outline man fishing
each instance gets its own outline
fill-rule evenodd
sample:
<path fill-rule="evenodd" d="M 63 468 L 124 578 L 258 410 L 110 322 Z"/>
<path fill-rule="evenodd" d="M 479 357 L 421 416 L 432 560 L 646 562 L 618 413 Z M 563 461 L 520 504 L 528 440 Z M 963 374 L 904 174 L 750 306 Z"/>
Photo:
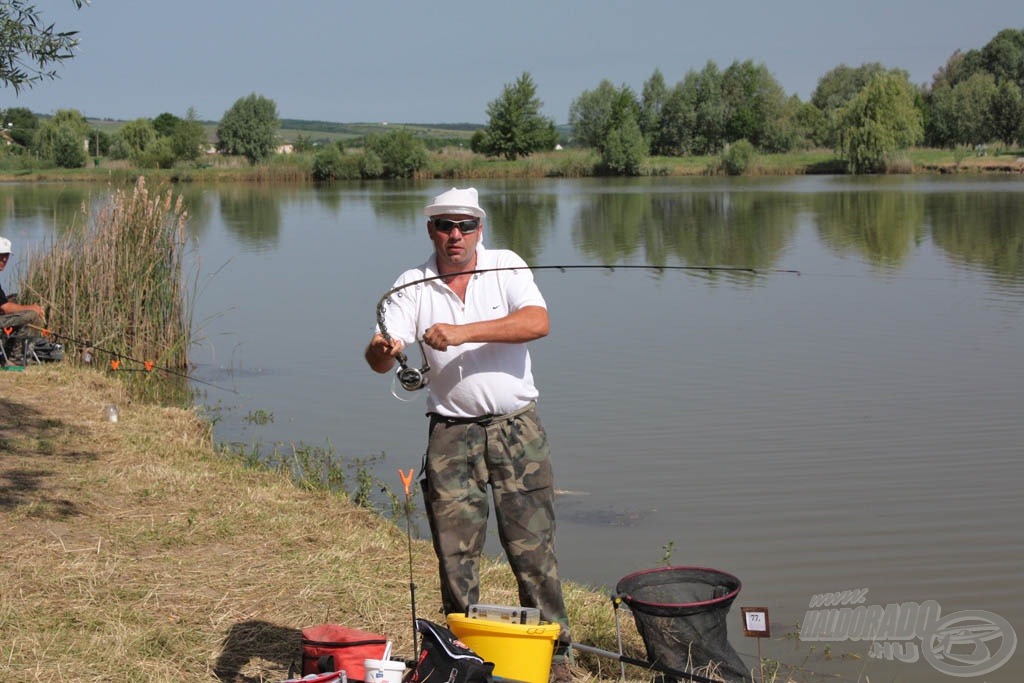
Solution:
<path fill-rule="evenodd" d="M 425 211 L 433 253 L 422 266 L 405 271 L 396 282 L 396 287 L 427 278 L 435 279 L 401 289 L 390 298 L 382 320 L 364 355 L 370 367 L 381 374 L 390 371 L 406 345 L 422 340 L 429 369 L 427 401 L 429 437 L 421 473 L 427 515 L 438 560 L 444 613 L 463 613 L 479 599 L 479 559 L 483 551 L 488 515 L 487 485 L 491 486 L 500 540 L 516 579 L 521 606 L 539 608 L 543 620 L 562 625 L 549 677 L 553 683 L 572 681 L 568 663 L 570 632 L 555 556 L 554 488 L 548 441 L 536 409 L 537 390 L 533 380 L 527 342 L 546 336 L 550 330 L 546 303 L 523 259 L 510 250 L 485 249 L 483 241 L 486 213 L 479 205 L 476 188 L 451 189 L 437 196 Z M 470 273 L 465 272 L 500 267 L 498 272 Z"/>
<path fill-rule="evenodd" d="M 10 300 L 0 285 L 0 329 L 2 333 L 1 339 L 4 344 L 4 356 L 13 361 L 21 357 L 24 340 L 40 336 L 35 328 L 41 328 L 45 321 L 45 311 L 40 305 L 23 305 Z M 10 257 L 12 245 L 10 240 L 0 236 L 0 271 L 4 270 Z"/>

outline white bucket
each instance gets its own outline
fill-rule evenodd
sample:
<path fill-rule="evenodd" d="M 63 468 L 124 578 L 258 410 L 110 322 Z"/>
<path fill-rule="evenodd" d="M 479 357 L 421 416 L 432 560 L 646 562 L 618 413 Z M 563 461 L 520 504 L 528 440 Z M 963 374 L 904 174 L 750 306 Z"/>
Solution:
<path fill-rule="evenodd" d="M 405 670 L 405 663 L 400 661 L 369 659 L 364 659 L 365 677 L 365 683 L 401 683 L 403 674 Z"/>

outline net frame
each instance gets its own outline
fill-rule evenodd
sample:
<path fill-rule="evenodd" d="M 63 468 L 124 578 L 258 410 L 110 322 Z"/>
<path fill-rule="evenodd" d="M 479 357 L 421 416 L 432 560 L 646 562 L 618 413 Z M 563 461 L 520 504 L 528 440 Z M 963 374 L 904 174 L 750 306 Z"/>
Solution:
<path fill-rule="evenodd" d="M 742 587 L 741 581 L 730 573 L 706 567 L 673 566 L 639 571 L 623 577 L 616 586 L 616 597 L 629 607 L 651 662 L 682 671 L 702 670 L 720 677 L 729 683 L 745 683 L 751 680 L 750 672 L 728 640 L 726 616 Z M 678 680 L 665 674 L 664 681 Z"/>

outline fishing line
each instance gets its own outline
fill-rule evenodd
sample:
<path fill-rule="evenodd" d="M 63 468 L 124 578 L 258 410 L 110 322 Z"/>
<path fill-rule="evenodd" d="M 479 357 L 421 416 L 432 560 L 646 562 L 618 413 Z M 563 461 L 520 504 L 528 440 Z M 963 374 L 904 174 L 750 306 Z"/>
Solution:
<path fill-rule="evenodd" d="M 149 372 L 156 370 L 191 381 L 224 391 L 237 394 L 236 390 L 197 378 L 187 373 L 164 366 L 158 366 L 152 361 L 140 360 L 113 350 L 94 345 L 90 342 L 67 335 L 55 332 L 49 329 L 30 324 L 28 327 L 39 330 L 44 337 L 51 336 L 74 343 L 82 349 L 84 363 L 91 364 L 93 352 L 100 352 L 111 356 L 110 367 L 111 371 L 126 372 Z M 121 361 L 128 361 L 139 364 L 142 368 L 121 368 Z"/>
<path fill-rule="evenodd" d="M 472 275 L 493 272 L 529 270 L 557 270 L 564 273 L 570 270 L 605 270 L 611 272 L 619 270 L 687 271 L 744 273 L 755 275 L 778 273 L 785 274 L 802 275 L 801 271 L 793 269 L 758 269 L 750 267 L 732 266 L 706 266 L 650 265 L 630 264 L 618 265 L 577 264 L 573 265 L 531 265 L 482 268 L 425 277 L 396 286 L 384 293 L 378 302 L 376 310 L 377 322 L 381 335 L 390 345 L 394 341 L 386 328 L 385 309 L 391 298 L 406 288 L 437 280 L 451 278 L 463 275 Z M 396 353 L 395 358 L 399 365 L 396 375 L 398 381 L 406 391 L 414 391 L 424 388 L 429 382 L 427 375 L 430 369 L 424 352 L 422 340 L 417 340 L 420 348 L 423 365 L 418 369 L 408 367 L 408 357 L 402 352 Z M 393 395 L 398 395 L 392 390 Z"/>

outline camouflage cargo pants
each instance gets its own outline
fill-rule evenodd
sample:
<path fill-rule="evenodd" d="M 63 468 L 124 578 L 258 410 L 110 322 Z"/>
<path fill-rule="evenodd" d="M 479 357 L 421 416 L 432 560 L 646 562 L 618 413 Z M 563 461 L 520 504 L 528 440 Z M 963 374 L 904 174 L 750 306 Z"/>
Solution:
<path fill-rule="evenodd" d="M 547 437 L 533 404 L 523 411 L 479 422 L 458 421 L 432 416 L 422 482 L 426 509 L 439 566 L 444 613 L 465 613 L 468 606 L 479 601 L 479 559 L 483 551 L 489 513 L 487 486 L 491 488 L 500 540 L 517 581 L 521 606 L 538 607 L 544 620 L 562 625 L 560 643 L 570 643 L 569 624 L 558 574 L 555 547 L 554 488 Z"/>
<path fill-rule="evenodd" d="M 27 310 L 9 314 L 0 314 L 0 343 L 3 343 L 5 353 L 8 357 L 13 356 L 20 356 L 23 341 L 40 337 L 40 332 L 35 327 L 42 327 L 43 321 L 35 311 Z"/>

